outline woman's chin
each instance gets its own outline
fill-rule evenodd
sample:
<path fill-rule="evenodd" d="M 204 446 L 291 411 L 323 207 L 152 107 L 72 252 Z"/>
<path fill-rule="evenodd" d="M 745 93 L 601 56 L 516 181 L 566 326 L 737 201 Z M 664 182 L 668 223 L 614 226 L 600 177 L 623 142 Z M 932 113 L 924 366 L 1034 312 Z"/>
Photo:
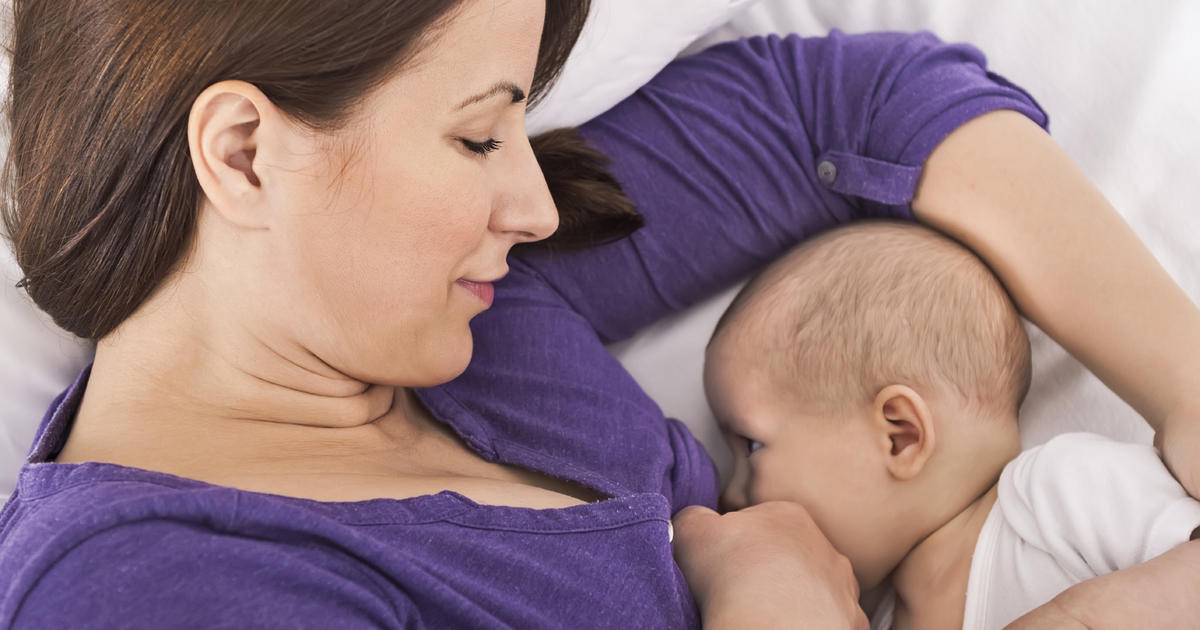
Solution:
<path fill-rule="evenodd" d="M 410 375 L 403 384 L 410 387 L 431 387 L 441 385 L 456 379 L 467 369 L 473 354 L 473 343 L 468 334 L 466 343 L 447 343 L 425 359 L 418 374 Z"/>
<path fill-rule="evenodd" d="M 435 376 L 427 385 L 422 385 L 425 387 L 431 387 L 444 384 L 454 380 L 465 372 L 470 362 L 471 354 L 468 352 L 463 360 L 451 366 L 447 366 L 444 370 Z"/>

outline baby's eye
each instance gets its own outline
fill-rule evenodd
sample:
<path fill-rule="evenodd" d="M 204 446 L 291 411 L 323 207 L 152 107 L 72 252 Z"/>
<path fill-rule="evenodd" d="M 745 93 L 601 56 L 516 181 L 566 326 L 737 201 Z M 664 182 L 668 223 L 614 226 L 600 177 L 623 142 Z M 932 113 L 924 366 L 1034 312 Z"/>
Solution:
<path fill-rule="evenodd" d="M 746 438 L 748 450 L 751 454 L 763 446 L 761 442 L 748 438 Z"/>

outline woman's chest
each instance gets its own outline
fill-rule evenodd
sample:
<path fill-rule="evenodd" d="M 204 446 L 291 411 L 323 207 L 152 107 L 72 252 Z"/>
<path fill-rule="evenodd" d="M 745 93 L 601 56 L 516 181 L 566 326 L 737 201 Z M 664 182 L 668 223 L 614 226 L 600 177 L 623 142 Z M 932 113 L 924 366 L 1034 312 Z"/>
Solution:
<path fill-rule="evenodd" d="M 221 484 L 245 490 L 327 502 L 352 502 L 382 498 L 400 500 L 447 491 L 463 495 L 478 504 L 539 509 L 564 508 L 605 499 L 597 492 L 543 474 L 504 465 L 481 461 L 455 473 L 399 473 L 367 467 L 360 470 L 336 469 L 247 474 L 220 480 Z"/>
<path fill-rule="evenodd" d="M 671 628 L 696 627 L 695 603 L 672 557 L 668 508 L 661 496 L 641 494 L 558 511 L 467 505 L 434 521 L 400 525 L 372 524 L 369 534 L 379 542 L 374 551 L 366 554 L 375 574 L 384 575 L 399 589 L 384 588 L 397 598 L 397 606 L 414 606 L 429 627 L 628 628 Z"/>

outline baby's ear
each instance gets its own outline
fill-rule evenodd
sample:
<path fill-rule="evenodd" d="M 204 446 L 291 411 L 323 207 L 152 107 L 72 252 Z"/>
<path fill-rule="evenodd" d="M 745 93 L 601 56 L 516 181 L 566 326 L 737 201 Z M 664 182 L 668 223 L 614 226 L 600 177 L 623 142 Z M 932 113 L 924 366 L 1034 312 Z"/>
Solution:
<path fill-rule="evenodd" d="M 878 393 L 871 408 L 872 423 L 879 431 L 889 450 L 885 457 L 886 466 L 890 475 L 900 481 L 908 481 L 918 476 L 935 450 L 936 439 L 932 412 L 922 397 L 915 390 L 903 385 L 889 385 Z"/>

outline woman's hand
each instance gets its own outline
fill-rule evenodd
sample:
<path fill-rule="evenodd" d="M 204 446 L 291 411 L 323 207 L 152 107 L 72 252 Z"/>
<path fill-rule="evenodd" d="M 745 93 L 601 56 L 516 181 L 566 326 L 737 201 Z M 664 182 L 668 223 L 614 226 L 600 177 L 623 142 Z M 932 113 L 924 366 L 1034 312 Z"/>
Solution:
<path fill-rule="evenodd" d="M 858 605 L 858 586 L 848 560 L 834 549 L 802 506 L 788 502 L 768 502 L 723 515 L 697 505 L 683 509 L 674 520 L 674 554 L 699 605 L 705 628 L 843 628 L 866 629 L 869 623 Z"/>

